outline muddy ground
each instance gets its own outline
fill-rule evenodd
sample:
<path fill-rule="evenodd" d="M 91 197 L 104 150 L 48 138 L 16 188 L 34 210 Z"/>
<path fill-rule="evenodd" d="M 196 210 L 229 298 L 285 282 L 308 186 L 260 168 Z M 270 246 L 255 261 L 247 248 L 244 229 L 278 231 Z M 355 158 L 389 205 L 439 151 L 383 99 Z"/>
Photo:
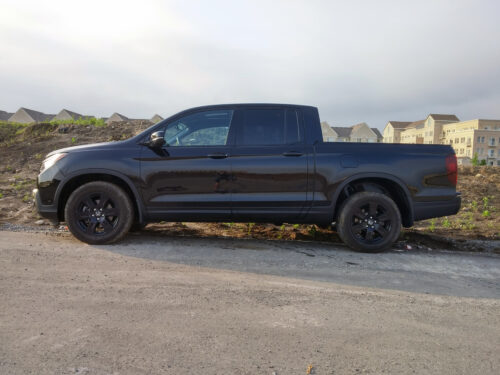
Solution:
<path fill-rule="evenodd" d="M 92 126 L 40 124 L 20 129 L 0 132 L 0 223 L 8 223 L 33 225 L 40 219 L 34 209 L 31 193 L 36 184 L 36 179 L 42 159 L 52 150 L 74 145 L 106 141 L 125 139 L 150 126 L 149 121 L 129 123 L 117 123 L 113 126 L 97 127 Z M 456 249 L 463 247 L 463 240 L 496 241 L 500 240 L 500 168 L 482 167 L 460 167 L 457 191 L 462 191 L 463 201 L 462 208 L 458 215 L 419 222 L 411 229 L 403 231 L 401 240 L 418 247 L 445 247 Z M 150 231 L 164 231 L 178 235 L 251 237 L 256 238 L 298 240 L 314 240 L 338 242 L 339 238 L 333 229 L 324 229 L 309 225 L 289 225 L 277 226 L 270 224 L 263 225 L 251 223 L 210 223 L 201 225 L 194 223 L 162 223 L 148 226 Z M 498 245 L 486 246 L 473 244 L 467 250 L 487 248 L 497 250 Z"/>

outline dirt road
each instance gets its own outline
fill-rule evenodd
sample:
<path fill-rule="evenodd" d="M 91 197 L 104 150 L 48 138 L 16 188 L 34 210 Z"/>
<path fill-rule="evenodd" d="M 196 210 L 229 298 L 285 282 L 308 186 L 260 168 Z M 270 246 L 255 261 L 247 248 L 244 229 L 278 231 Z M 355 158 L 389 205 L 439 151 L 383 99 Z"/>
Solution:
<path fill-rule="evenodd" d="M 498 374 L 500 367 L 500 302 L 497 298 L 481 299 L 436 295 L 348 286 L 333 283 L 185 265 L 124 255 L 151 246 L 168 246 L 168 238 L 147 239 L 131 237 L 121 245 L 96 247 L 82 244 L 67 235 L 59 236 L 29 233 L 0 232 L 0 373 L 64 374 L 69 373 L 105 374 L 305 374 L 310 364 L 315 374 L 346 374 L 373 373 Z M 205 238 L 207 248 L 221 246 Z M 331 250 L 334 255 L 343 250 Z"/>

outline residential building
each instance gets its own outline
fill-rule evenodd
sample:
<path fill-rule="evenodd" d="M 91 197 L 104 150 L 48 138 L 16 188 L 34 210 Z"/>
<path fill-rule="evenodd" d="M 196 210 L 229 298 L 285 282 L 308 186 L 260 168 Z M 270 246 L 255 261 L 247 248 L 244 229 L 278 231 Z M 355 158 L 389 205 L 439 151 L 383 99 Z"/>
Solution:
<path fill-rule="evenodd" d="M 470 164 L 474 155 L 477 155 L 479 161 L 483 161 L 488 165 L 500 166 L 500 120 L 491 120 L 479 119 L 464 121 L 460 121 L 456 115 L 430 114 L 426 119 L 410 123 L 389 121 L 384 129 L 384 142 L 389 143 L 443 144 L 449 144 L 454 148 L 459 164 Z"/>
<path fill-rule="evenodd" d="M 9 122 L 26 123 L 24 124 L 45 122 L 49 121 L 54 118 L 55 115 L 51 114 L 47 114 L 22 107 L 12 115 L 8 120 Z"/>
<path fill-rule="evenodd" d="M 500 166 L 500 120 L 475 119 L 471 120 L 447 124 L 442 127 L 441 134 L 440 143 L 451 145 L 454 149 L 460 164 L 469 164 L 476 153 L 479 161 L 484 160 L 488 166 Z"/>
<path fill-rule="evenodd" d="M 157 123 L 163 120 L 163 117 L 157 114 L 156 114 L 149 120 L 153 123 Z"/>
<path fill-rule="evenodd" d="M 401 143 L 401 132 L 412 122 L 391 121 L 390 120 L 384 129 L 383 134 L 383 142 L 388 143 Z"/>
<path fill-rule="evenodd" d="M 78 113 L 65 109 L 63 109 L 52 119 L 55 120 L 76 120 L 82 118 L 92 118 L 93 116 L 86 115 L 82 115 Z"/>
<path fill-rule="evenodd" d="M 321 128 L 323 136 L 323 141 L 326 142 L 333 142 L 337 139 L 338 135 L 337 134 L 327 122 L 321 122 Z"/>
<path fill-rule="evenodd" d="M 329 142 L 368 142 L 373 143 L 382 142 L 383 138 L 381 134 L 378 129 L 374 128 L 370 128 L 365 122 L 354 125 L 350 127 L 330 127 L 327 122 L 323 122 L 322 125 L 323 137 L 324 141 Z"/>
<path fill-rule="evenodd" d="M 107 119 L 106 122 L 108 125 L 114 122 L 129 121 L 130 119 L 125 116 L 115 112 L 112 116 Z"/>
<path fill-rule="evenodd" d="M 5 111 L 0 110 L 0 121 L 8 121 L 8 120 L 13 114 L 14 113 L 10 113 Z"/>

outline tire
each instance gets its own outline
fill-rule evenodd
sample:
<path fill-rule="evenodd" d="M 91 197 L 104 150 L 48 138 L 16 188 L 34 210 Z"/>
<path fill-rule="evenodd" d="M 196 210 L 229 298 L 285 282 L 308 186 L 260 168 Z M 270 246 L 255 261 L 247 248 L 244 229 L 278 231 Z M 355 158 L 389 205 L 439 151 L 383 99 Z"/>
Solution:
<path fill-rule="evenodd" d="M 76 189 L 70 196 L 65 207 L 65 218 L 70 232 L 78 239 L 89 244 L 105 244 L 118 241 L 126 235 L 132 225 L 134 218 L 134 212 L 132 204 L 127 194 L 119 187 L 111 183 L 99 181 L 87 183 Z"/>
<path fill-rule="evenodd" d="M 393 243 L 398 239 L 401 228 L 401 214 L 395 202 L 388 196 L 380 193 L 372 192 L 360 192 L 352 195 L 344 202 L 340 209 L 336 224 L 338 234 L 345 244 L 355 251 L 368 252 L 373 253 L 383 251 L 390 248 Z"/>

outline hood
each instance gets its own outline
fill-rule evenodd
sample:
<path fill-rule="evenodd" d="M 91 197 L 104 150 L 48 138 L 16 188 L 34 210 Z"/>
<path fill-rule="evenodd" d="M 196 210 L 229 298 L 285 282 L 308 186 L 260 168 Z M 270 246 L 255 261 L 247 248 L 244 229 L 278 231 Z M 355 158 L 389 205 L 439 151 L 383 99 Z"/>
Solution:
<path fill-rule="evenodd" d="M 124 143 L 124 141 L 114 141 L 112 142 L 95 143 L 93 144 L 81 145 L 64 148 L 52 151 L 46 157 L 50 156 L 57 153 L 62 153 L 81 152 L 90 151 L 98 149 L 102 150 L 103 149 L 110 149 L 120 145 Z"/>

